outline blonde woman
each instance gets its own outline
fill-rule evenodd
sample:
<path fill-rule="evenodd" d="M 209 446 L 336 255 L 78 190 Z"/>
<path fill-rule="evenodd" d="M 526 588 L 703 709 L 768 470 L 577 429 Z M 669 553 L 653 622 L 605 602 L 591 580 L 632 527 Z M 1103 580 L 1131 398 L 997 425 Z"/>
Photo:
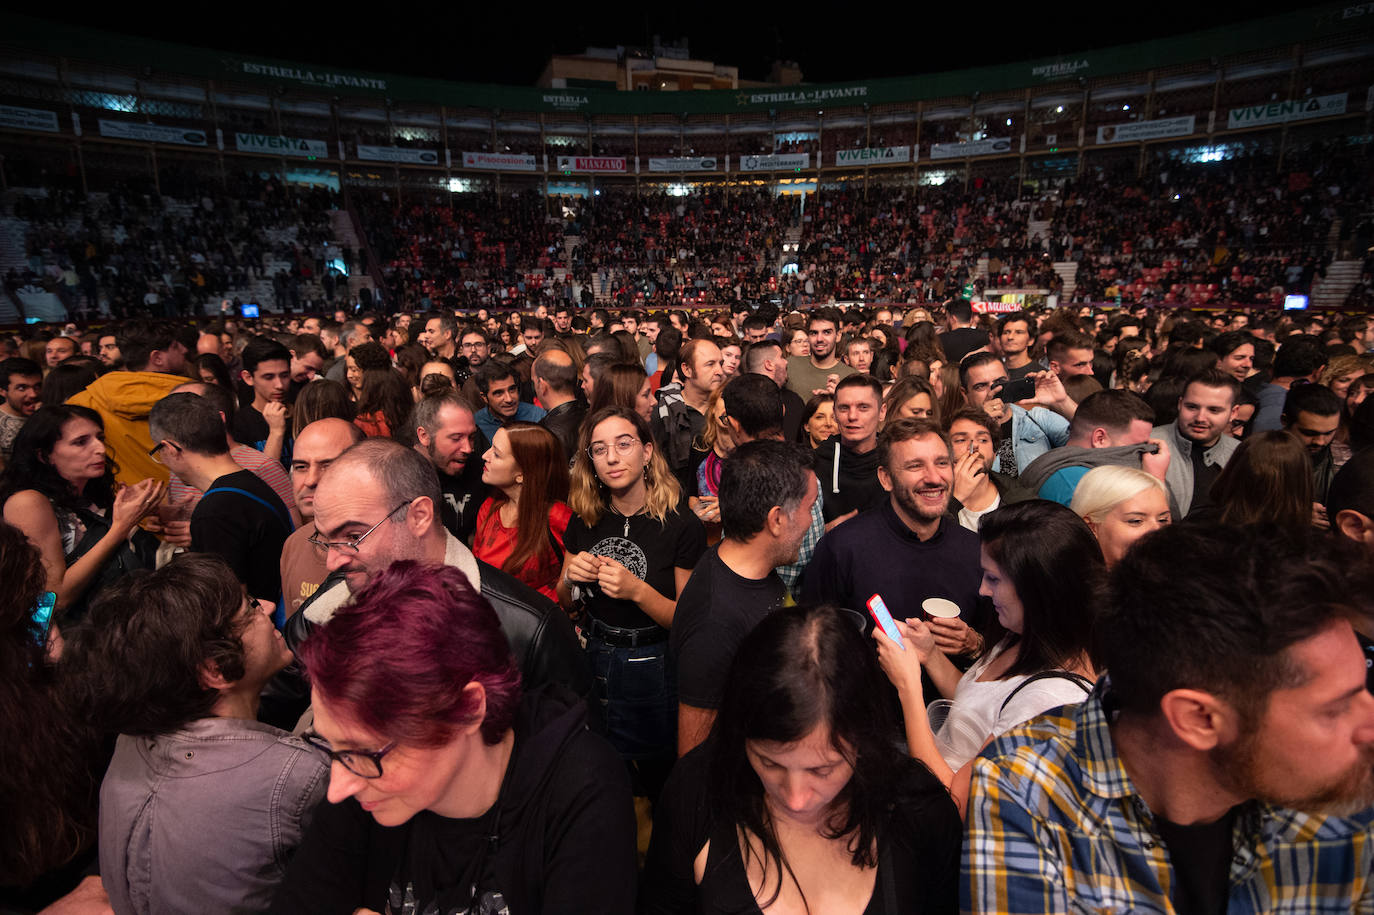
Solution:
<path fill-rule="evenodd" d="M 1113 566 L 1136 540 L 1172 522 L 1166 488 L 1159 479 L 1141 469 L 1119 466 L 1102 466 L 1088 471 L 1078 483 L 1070 507 L 1074 513 L 1085 520 L 1097 539 L 1108 567 Z"/>
<path fill-rule="evenodd" d="M 652 796 L 676 756 L 676 698 L 667 664 L 668 635 L 678 596 L 705 548 L 704 526 L 687 506 L 685 495 L 655 447 L 647 424 L 634 410 L 613 405 L 594 412 L 583 424 L 571 477 L 569 503 L 574 513 L 564 535 L 566 554 L 557 592 L 561 604 L 584 614 L 580 626 L 593 666 L 607 720 L 607 736 L 624 758 L 637 764 Z"/>

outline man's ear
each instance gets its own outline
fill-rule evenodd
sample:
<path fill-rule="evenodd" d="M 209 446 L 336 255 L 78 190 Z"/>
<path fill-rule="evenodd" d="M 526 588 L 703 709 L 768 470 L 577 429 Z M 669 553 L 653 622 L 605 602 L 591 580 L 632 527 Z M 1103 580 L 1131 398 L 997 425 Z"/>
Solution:
<path fill-rule="evenodd" d="M 423 536 L 437 520 L 435 514 L 435 505 L 429 497 L 419 497 L 410 503 L 407 514 L 405 523 L 416 537 Z"/>
<path fill-rule="evenodd" d="M 894 484 L 891 475 L 886 467 L 879 465 L 877 472 L 879 481 L 884 490 L 890 493 L 893 489 Z"/>
<path fill-rule="evenodd" d="M 246 370 L 241 370 L 240 374 L 242 382 L 250 387 L 252 386 L 252 374 Z"/>
<path fill-rule="evenodd" d="M 1231 742 L 1240 736 L 1242 729 L 1239 716 L 1231 704 L 1205 691 L 1188 689 L 1176 689 L 1165 694 L 1160 701 L 1160 712 L 1176 738 L 1192 749 L 1202 752 L 1210 751 L 1219 745 Z"/>
<path fill-rule="evenodd" d="M 207 659 L 201 663 L 198 672 L 198 676 L 201 686 L 207 689 L 218 690 L 224 690 L 233 686 L 233 682 L 227 680 L 222 674 L 217 664 L 213 661 Z"/>
<path fill-rule="evenodd" d="M 1374 521 L 1368 516 L 1353 509 L 1343 509 L 1336 513 L 1334 520 L 1337 529 L 1347 538 L 1367 548 L 1374 546 Z"/>
<path fill-rule="evenodd" d="M 1101 427 L 1097 427 L 1092 432 L 1090 436 L 1091 447 L 1098 448 L 1110 447 L 1111 443 L 1110 435 L 1106 429 Z"/>
<path fill-rule="evenodd" d="M 788 520 L 781 506 L 776 505 L 771 507 L 766 517 L 765 526 L 765 531 L 772 537 L 777 538 L 781 536 L 785 529 Z"/>

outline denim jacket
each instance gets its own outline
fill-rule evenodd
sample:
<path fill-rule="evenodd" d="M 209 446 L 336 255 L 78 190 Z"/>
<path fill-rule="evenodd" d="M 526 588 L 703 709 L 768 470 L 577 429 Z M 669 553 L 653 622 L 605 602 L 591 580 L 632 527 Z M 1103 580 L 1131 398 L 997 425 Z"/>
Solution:
<path fill-rule="evenodd" d="M 328 784 L 329 761 L 298 738 L 258 721 L 206 717 L 170 734 L 150 738 L 121 735 L 101 787 L 99 840 L 101 877 L 116 915 L 203 912 L 240 913 L 266 910 L 309 821 Z"/>
<path fill-rule="evenodd" d="M 1011 404 L 1013 449 L 1018 471 L 1025 469 L 1037 458 L 1050 450 L 1068 444 L 1069 421 L 1059 414 L 1042 407 L 1035 407 L 1028 411 L 1017 405 Z M 1000 457 L 994 460 L 993 470 L 1001 472 Z"/>

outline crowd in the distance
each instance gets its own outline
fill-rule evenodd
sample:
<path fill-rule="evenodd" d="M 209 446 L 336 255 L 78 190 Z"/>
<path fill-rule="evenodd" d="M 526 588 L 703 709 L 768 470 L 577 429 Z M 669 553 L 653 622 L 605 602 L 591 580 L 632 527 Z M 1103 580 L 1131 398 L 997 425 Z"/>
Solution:
<path fill-rule="evenodd" d="M 0 910 L 57 913 L 785 912 L 1352 911 L 1374 906 L 1374 710 L 1364 658 L 1374 656 L 1374 316 L 1073 307 L 987 316 L 955 297 L 937 304 L 791 310 L 740 300 L 723 309 L 484 308 L 44 327 L 0 340 L 0 801 L 8 831 L 0 858 Z"/>
<path fill-rule="evenodd" d="M 353 257 L 327 248 L 332 236 L 328 212 L 339 205 L 337 196 L 321 188 L 289 187 L 278 178 L 232 175 L 222 181 L 186 180 L 159 190 L 144 182 L 125 182 L 109 193 L 86 196 L 54 187 L 40 194 L 20 193 L 13 196 L 12 216 L 27 222 L 26 268 L 8 270 L 3 280 L 10 299 L 22 308 L 25 290 L 55 292 L 70 315 L 94 318 L 103 314 L 121 318 L 143 314 L 168 317 L 202 314 L 227 291 L 247 292 L 253 279 L 270 278 L 276 304 L 298 310 L 311 299 L 332 301 L 336 280 L 325 264 L 331 256 Z M 266 269 L 274 261 L 287 265 L 269 276 Z"/>

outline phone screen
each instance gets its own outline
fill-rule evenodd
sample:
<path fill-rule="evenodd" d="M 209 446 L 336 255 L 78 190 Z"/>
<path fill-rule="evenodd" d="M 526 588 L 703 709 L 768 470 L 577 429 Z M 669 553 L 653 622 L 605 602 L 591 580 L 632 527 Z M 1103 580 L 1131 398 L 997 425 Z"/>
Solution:
<path fill-rule="evenodd" d="M 49 591 L 40 595 L 32 613 L 32 619 L 38 631 L 37 640 L 40 646 L 46 646 L 47 640 L 56 599 L 56 593 Z"/>
<path fill-rule="evenodd" d="M 867 602 L 868 608 L 876 623 L 883 629 L 884 633 L 902 649 L 905 649 L 904 642 L 894 620 L 880 595 L 874 594 Z"/>

